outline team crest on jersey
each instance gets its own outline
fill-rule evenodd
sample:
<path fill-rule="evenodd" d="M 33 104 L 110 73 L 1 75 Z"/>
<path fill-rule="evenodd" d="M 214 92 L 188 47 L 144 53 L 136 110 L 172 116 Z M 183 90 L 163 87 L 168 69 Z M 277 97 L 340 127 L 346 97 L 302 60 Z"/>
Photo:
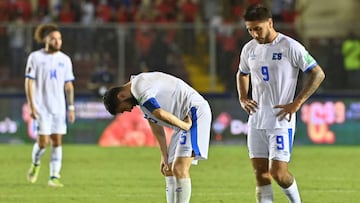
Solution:
<path fill-rule="evenodd" d="M 64 67 L 64 63 L 60 62 L 58 64 L 59 67 Z"/>
<path fill-rule="evenodd" d="M 272 60 L 281 60 L 282 58 L 282 53 L 273 53 L 272 56 Z"/>

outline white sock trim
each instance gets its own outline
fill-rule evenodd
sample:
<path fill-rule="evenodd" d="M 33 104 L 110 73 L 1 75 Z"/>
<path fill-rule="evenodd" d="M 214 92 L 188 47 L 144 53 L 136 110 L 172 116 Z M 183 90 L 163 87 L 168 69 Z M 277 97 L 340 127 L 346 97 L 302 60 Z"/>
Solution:
<path fill-rule="evenodd" d="M 165 177 L 166 187 L 166 197 L 167 203 L 175 203 L 175 196 L 176 182 L 176 178 L 173 176 L 167 176 Z"/>
<path fill-rule="evenodd" d="M 257 203 L 272 203 L 273 201 L 273 189 L 271 184 L 267 185 L 261 186 L 256 186 L 256 197 Z"/>
<path fill-rule="evenodd" d="M 60 173 L 62 165 L 62 146 L 57 146 L 52 148 L 50 164 L 50 177 L 55 177 L 60 178 Z"/>
<path fill-rule="evenodd" d="M 295 178 L 293 180 L 292 186 L 291 184 L 288 188 L 282 188 L 283 191 L 288 198 L 291 203 L 301 203 L 301 200 L 297 185 Z"/>
<path fill-rule="evenodd" d="M 176 179 L 176 189 L 175 193 L 176 195 L 176 203 L 188 203 L 190 202 L 191 194 L 191 179 L 189 178 L 182 178 L 180 179 Z"/>
<path fill-rule="evenodd" d="M 32 152 L 32 163 L 38 165 L 40 165 L 40 162 L 41 158 L 45 152 L 46 148 L 42 148 L 42 149 L 40 148 L 37 142 L 35 143 L 34 144 Z"/>

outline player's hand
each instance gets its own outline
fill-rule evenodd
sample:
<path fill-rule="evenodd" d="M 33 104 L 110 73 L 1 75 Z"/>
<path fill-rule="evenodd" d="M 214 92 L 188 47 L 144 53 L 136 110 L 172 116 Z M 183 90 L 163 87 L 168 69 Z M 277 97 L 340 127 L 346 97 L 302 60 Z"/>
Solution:
<path fill-rule="evenodd" d="M 288 103 L 290 104 L 282 105 L 278 105 L 274 106 L 274 108 L 278 108 L 281 110 L 275 115 L 280 118 L 279 119 L 280 121 L 286 118 L 290 123 L 293 113 L 297 112 L 299 110 L 300 106 L 294 103 Z M 285 117 L 288 115 L 289 115 L 288 119 Z"/>
<path fill-rule="evenodd" d="M 38 120 L 36 119 L 40 116 L 39 115 L 36 109 L 34 108 L 35 109 L 31 109 L 31 113 L 30 114 L 31 118 L 35 119 L 33 120 Z"/>
<path fill-rule="evenodd" d="M 258 105 L 256 101 L 249 99 L 245 98 L 247 99 L 240 99 L 240 103 L 243 110 L 245 110 L 250 116 L 253 113 L 255 113 L 257 108 L 258 108 Z"/>
<path fill-rule="evenodd" d="M 164 176 L 172 171 L 171 170 L 169 163 L 168 165 L 168 160 L 169 159 L 162 157 L 160 165 L 160 170 L 161 172 Z"/>
<path fill-rule="evenodd" d="M 73 110 L 69 110 L 68 113 L 68 120 L 70 123 L 74 123 L 75 121 L 75 111 Z"/>
<path fill-rule="evenodd" d="M 187 131 L 190 130 L 190 129 L 192 125 L 191 115 L 190 117 L 189 113 L 185 118 L 184 121 L 187 125 L 187 129 L 183 129 Z"/>

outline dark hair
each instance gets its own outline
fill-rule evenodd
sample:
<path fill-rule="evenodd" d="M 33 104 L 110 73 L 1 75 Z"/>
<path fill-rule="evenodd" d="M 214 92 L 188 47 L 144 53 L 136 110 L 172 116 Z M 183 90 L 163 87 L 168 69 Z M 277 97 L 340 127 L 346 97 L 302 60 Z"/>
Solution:
<path fill-rule="evenodd" d="M 59 31 L 58 25 L 50 23 L 48 24 L 41 24 L 37 27 L 35 31 L 34 38 L 38 43 L 43 43 L 46 36 L 52 32 L 57 31 Z"/>
<path fill-rule="evenodd" d="M 103 97 L 103 102 L 106 109 L 111 115 L 116 115 L 116 109 L 120 102 L 119 101 L 117 97 L 118 93 L 124 88 L 122 87 L 113 87 L 106 91 Z"/>
<path fill-rule="evenodd" d="M 256 21 L 260 20 L 261 21 L 266 20 L 273 17 L 269 9 L 264 6 L 260 4 L 252 4 L 254 5 L 250 5 L 246 10 L 244 16 L 244 20 L 247 21 Z"/>

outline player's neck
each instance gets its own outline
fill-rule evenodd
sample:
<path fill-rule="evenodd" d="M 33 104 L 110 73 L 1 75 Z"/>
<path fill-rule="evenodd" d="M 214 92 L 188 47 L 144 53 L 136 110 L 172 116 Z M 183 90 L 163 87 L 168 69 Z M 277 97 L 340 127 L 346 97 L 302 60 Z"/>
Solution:
<path fill-rule="evenodd" d="M 270 35 L 269 40 L 268 44 L 269 43 L 272 43 L 277 37 L 279 34 L 279 33 L 274 30 L 273 30 Z"/>
<path fill-rule="evenodd" d="M 45 45 L 44 50 L 47 54 L 54 54 L 58 52 L 59 50 L 57 49 L 53 49 L 48 46 L 46 46 Z"/>
<path fill-rule="evenodd" d="M 45 49 L 44 48 L 44 52 L 47 54 L 54 54 L 58 52 L 59 51 L 53 51 Z"/>

